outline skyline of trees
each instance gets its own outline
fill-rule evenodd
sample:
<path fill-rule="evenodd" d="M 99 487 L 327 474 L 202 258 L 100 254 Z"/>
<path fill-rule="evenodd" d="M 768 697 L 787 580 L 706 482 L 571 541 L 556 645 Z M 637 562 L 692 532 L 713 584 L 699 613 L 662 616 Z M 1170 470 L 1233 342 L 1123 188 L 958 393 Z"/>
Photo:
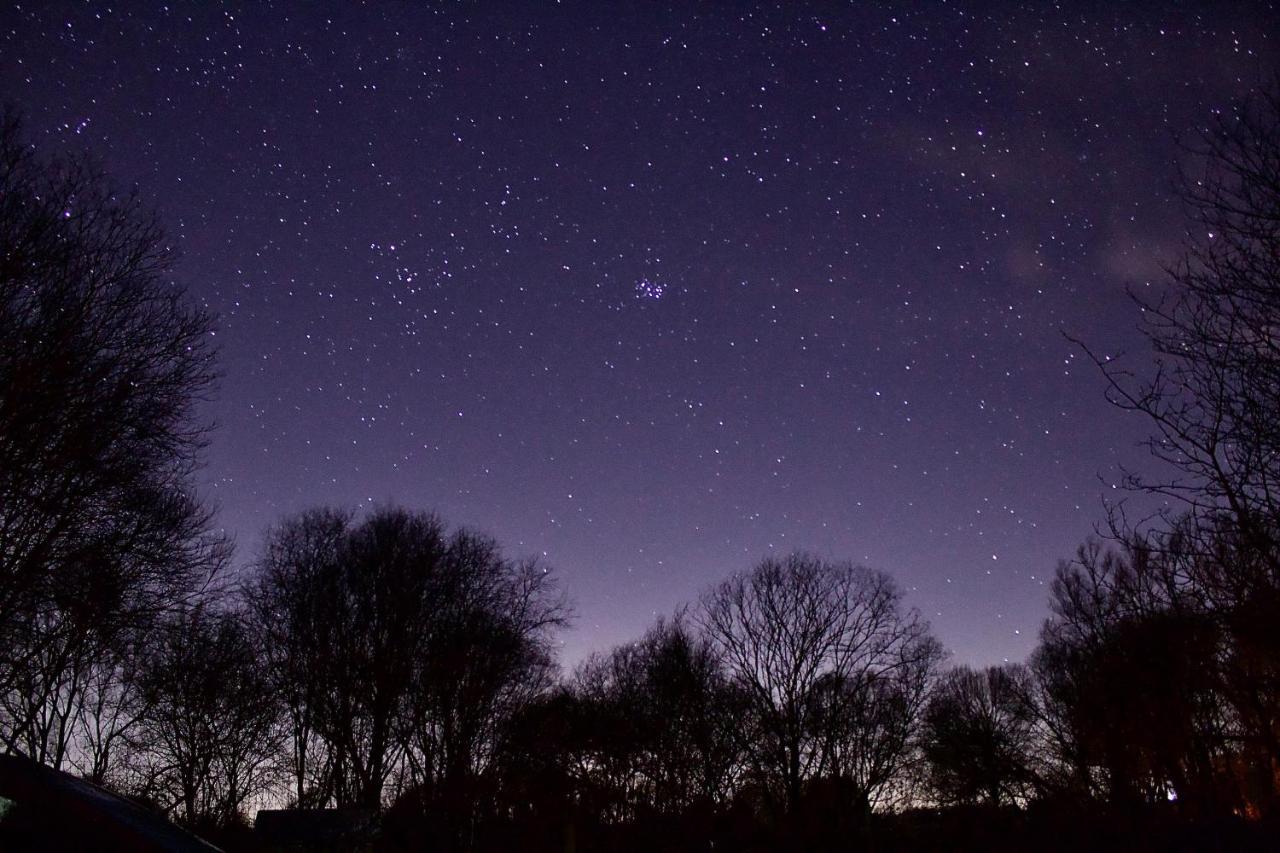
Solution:
<path fill-rule="evenodd" d="M 166 278 L 172 262 L 156 219 L 84 160 L 38 161 L 10 113 L 0 121 L 0 745 L 130 795 L 189 825 L 236 842 L 253 804 L 275 799 L 305 808 L 385 810 L 387 840 L 428 838 L 443 850 L 501 849 L 519 838 L 549 849 L 731 846 L 750 850 L 796 844 L 818 849 L 908 842 L 915 825 L 880 819 L 921 813 L 1044 833 L 1054 819 L 1163 820 L 1193 827 L 1231 820 L 1280 821 L 1280 434 L 1280 96 L 1263 93 L 1205 131 L 1183 193 L 1197 228 L 1163 302 L 1140 304 L 1156 365 L 1144 380 L 1116 361 L 1098 360 L 1112 403 L 1151 422 L 1150 452 L 1173 473 L 1162 480 L 1128 476 L 1129 488 L 1170 500 L 1166 513 L 1134 524 L 1113 505 L 1105 539 L 1090 539 L 1056 571 L 1038 646 L 1025 664 L 947 667 L 945 650 L 887 573 L 803 552 L 771 555 L 718 583 L 635 641 L 593 655 L 564 675 L 554 653 L 571 608 L 555 576 L 536 560 L 511 559 L 488 533 L 450 526 L 432 513 L 387 505 L 362 514 L 321 506 L 276 521 L 246 572 L 229 576 L 229 549 L 192 485 L 207 430 L 194 411 L 215 380 L 209 318 Z"/>

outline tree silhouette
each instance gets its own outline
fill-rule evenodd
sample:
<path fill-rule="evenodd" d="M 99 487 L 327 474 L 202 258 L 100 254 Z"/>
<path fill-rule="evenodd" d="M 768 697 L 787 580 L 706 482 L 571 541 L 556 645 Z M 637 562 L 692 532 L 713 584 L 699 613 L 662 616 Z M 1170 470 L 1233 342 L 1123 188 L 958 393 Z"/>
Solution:
<path fill-rule="evenodd" d="M 193 409 L 213 382 L 209 316 L 188 302 L 169 278 L 173 258 L 158 224 L 133 195 L 118 193 L 98 169 L 84 159 L 43 160 L 22 139 L 16 116 L 0 115 L 0 737 L 7 748 L 59 766 L 68 759 L 85 691 L 111 673 L 122 646 L 158 614 L 197 593 L 226 558 L 225 546 L 209 532 L 208 513 L 194 496 L 190 481 L 205 432 Z"/>
<path fill-rule="evenodd" d="M 288 672 L 310 682 L 288 698 L 291 703 L 306 701 L 305 717 L 293 714 L 325 744 L 325 773 L 321 779 L 319 801 L 331 799 L 340 806 L 380 807 L 384 786 L 406 747 L 399 731 L 409 706 L 415 668 L 438 603 L 445 548 L 443 525 L 433 516 L 383 509 L 356 526 L 348 516 L 337 513 L 309 514 L 284 523 L 275 531 L 259 570 L 259 582 L 249 588 L 254 611 L 265 621 L 261 634 L 269 644 L 269 657 L 287 661 L 293 653 L 302 657 Z M 302 780 L 316 771 L 304 768 L 294 770 Z M 306 731 L 295 731 L 295 751 Z"/>
<path fill-rule="evenodd" d="M 1264 626 L 1280 622 L 1280 443 L 1280 277 L 1280 93 L 1274 86 L 1222 111 L 1187 149 L 1181 190 L 1191 223 L 1181 259 L 1171 267 L 1163 298 L 1140 301 L 1143 332 L 1156 353 L 1153 372 L 1143 379 L 1121 360 L 1096 359 L 1108 381 L 1109 400 L 1122 409 L 1142 415 L 1152 428 L 1146 447 L 1160 464 L 1153 474 L 1126 473 L 1125 485 L 1163 498 L 1166 508 L 1155 522 L 1129 523 L 1122 505 L 1113 509 L 1110 526 L 1119 539 L 1141 538 L 1184 584 L 1180 604 L 1191 601 L 1215 638 L 1220 700 L 1228 701 L 1255 791 L 1250 807 L 1280 815 L 1280 784 L 1273 773 L 1280 761 L 1280 639 Z"/>
<path fill-rule="evenodd" d="M 147 707 L 140 720 L 139 750 L 130 761 L 134 791 L 157 803 L 189 825 L 219 828 L 237 824 L 246 801 L 271 787 L 271 763 L 277 753 L 278 715 L 257 648 L 237 613 L 214 610 L 202 605 L 168 617 L 146 652 L 145 669 L 139 676 Z"/>
<path fill-rule="evenodd" d="M 1218 662 L 1222 639 L 1213 619 L 1201 609 L 1165 556 L 1132 543 L 1123 553 L 1091 543 L 1081 548 L 1075 561 L 1060 564 L 1051 592 L 1051 617 L 1046 623 L 1033 665 L 1044 686 L 1045 712 L 1067 749 L 1061 757 L 1075 766 L 1072 775 L 1087 790 L 1100 778 L 1091 770 L 1102 769 L 1100 793 L 1117 806 L 1130 809 L 1162 801 L 1173 792 L 1185 810 L 1223 813 L 1238 804 L 1227 782 L 1220 777 L 1232 725 L 1221 695 Z"/>
<path fill-rule="evenodd" d="M 829 563 L 800 552 L 782 558 L 766 558 L 751 571 L 734 576 L 705 595 L 699 617 L 709 639 L 743 693 L 751 712 L 750 738 L 743 744 L 755 771 L 766 782 L 787 814 L 794 814 L 800 802 L 803 782 L 817 773 L 834 737 L 855 748 L 861 731 L 825 732 L 821 724 L 849 725 L 857 716 L 813 713 L 825 684 L 837 683 L 838 696 L 859 696 L 881 683 L 898 681 L 907 672 L 906 682 L 926 683 L 942 652 L 917 613 L 900 609 L 900 593 L 887 575 L 845 563 Z M 878 773 L 867 796 L 871 800 L 889 779 Z M 907 751 L 905 739 L 891 751 L 890 760 Z M 842 766 L 856 766 L 859 756 L 847 756 Z"/>
<path fill-rule="evenodd" d="M 578 668 L 571 687 L 580 724 L 572 748 L 585 798 L 594 804 L 594 817 L 601 822 L 615 822 L 649 814 L 677 817 L 696 809 L 704 810 L 727 803 L 739 764 L 739 744 L 734 728 L 741 724 L 742 703 L 707 640 L 695 634 L 682 614 L 670 620 L 660 619 L 639 641 L 618 647 L 606 655 L 593 655 Z"/>
<path fill-rule="evenodd" d="M 1189 163 L 1184 171 L 1182 195 L 1193 225 L 1182 258 L 1171 269 L 1167 296 L 1160 302 L 1141 302 L 1144 332 L 1156 352 L 1155 373 L 1143 382 L 1116 361 L 1101 360 L 1113 404 L 1146 416 L 1154 431 L 1146 446 L 1176 474 L 1167 480 L 1131 475 L 1129 485 L 1175 499 L 1198 515 L 1230 514 L 1233 526 L 1259 554 L 1274 555 L 1275 522 L 1280 496 L 1275 490 L 1280 472 L 1280 429 L 1273 414 L 1280 409 L 1280 342 L 1275 333 L 1280 316 L 1280 263 L 1275 259 L 1280 233 L 1280 95 L 1270 90 L 1223 111 L 1188 149 Z M 1267 567 L 1275 583 L 1277 564 L 1269 559 Z"/>
<path fill-rule="evenodd" d="M 324 624 L 334 603 L 338 556 L 351 519 L 348 514 L 322 509 L 312 510 L 282 521 L 267 532 L 264 550 L 245 589 L 243 597 L 276 694 L 284 710 L 290 747 L 288 765 L 293 804 L 302 807 L 317 807 L 336 800 L 337 757 L 329 739 L 320 735 L 323 692 L 329 689 L 327 630 Z"/>
<path fill-rule="evenodd" d="M 924 752 L 929 764 L 931 786 L 940 803 L 970 805 L 979 804 L 999 805 L 1023 803 L 1033 792 L 1037 743 L 1035 727 L 1038 716 L 1035 706 L 1031 672 L 1021 665 L 1007 665 L 976 671 L 965 666 L 951 670 L 942 679 L 930 699 L 923 721 Z"/>
<path fill-rule="evenodd" d="M 467 843 L 474 835 L 479 822 L 493 810 L 494 790 L 500 786 L 496 756 L 513 717 L 554 686 L 556 671 L 551 645 L 554 632 L 565 624 L 568 609 L 549 572 L 534 561 L 513 562 L 504 557 L 495 539 L 471 531 L 458 529 L 448 539 L 442 572 L 432 606 L 430 626 L 418 661 L 402 733 L 410 797 L 454 843 Z"/>
<path fill-rule="evenodd" d="M 491 538 L 465 530 L 449 533 L 435 516 L 388 507 L 357 521 L 347 513 L 318 509 L 287 520 L 273 529 L 244 594 L 285 711 L 290 741 L 289 775 L 294 799 L 300 804 L 379 807 L 388 799 L 387 785 L 392 779 L 400 813 L 431 813 L 438 832 L 455 843 L 470 837 L 499 784 L 490 773 L 510 719 L 553 684 L 552 633 L 565 621 L 566 609 L 549 573 L 534 563 L 508 561 Z"/>

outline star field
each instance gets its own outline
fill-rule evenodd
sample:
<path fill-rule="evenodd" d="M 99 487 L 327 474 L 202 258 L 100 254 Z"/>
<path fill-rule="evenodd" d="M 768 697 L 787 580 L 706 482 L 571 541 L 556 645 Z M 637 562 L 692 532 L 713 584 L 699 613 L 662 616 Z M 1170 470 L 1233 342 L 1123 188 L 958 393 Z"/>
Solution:
<path fill-rule="evenodd" d="M 216 424 L 203 481 L 245 562 L 267 523 L 309 505 L 402 503 L 491 531 L 514 553 L 546 555 L 577 605 L 564 660 L 630 638 L 714 581 L 772 551 L 804 548 L 892 571 L 961 662 L 1021 659 L 1034 644 L 1054 564 L 1092 531 L 1119 464 L 1142 466 L 1141 427 L 1104 405 L 1101 380 L 1063 331 L 1115 353 L 1141 350 L 1125 288 L 1155 289 L 1187 226 L 1172 191 L 1176 140 L 1277 72 L 1275 9 L 1243 4 L 1152 9 L 1108 4 L 780 4 L 776 6 L 612 4 L 100 4 L 8 4 L 0 14 L 0 94 L 25 112 L 28 136 L 46 150 L 87 149 L 158 208 L 180 253 L 182 282 L 220 317 L 221 388 L 207 411 Z"/>

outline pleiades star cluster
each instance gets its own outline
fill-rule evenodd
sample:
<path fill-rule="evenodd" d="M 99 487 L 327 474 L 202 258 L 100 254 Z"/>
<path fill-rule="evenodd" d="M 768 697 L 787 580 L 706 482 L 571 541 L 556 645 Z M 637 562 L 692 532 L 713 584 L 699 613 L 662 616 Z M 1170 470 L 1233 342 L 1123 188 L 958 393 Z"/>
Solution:
<path fill-rule="evenodd" d="M 1034 645 L 1054 566 L 1094 529 L 1121 465 L 1143 467 L 1143 424 L 1106 406 L 1101 378 L 1064 332 L 1142 368 L 1149 360 L 1126 289 L 1154 295 L 1190 226 L 1173 191 L 1179 142 L 1277 72 L 1277 10 L 1262 4 L 963 3 L 98 3 L 25 2 L 0 9 L 0 98 L 24 113 L 28 138 L 47 154 L 86 149 L 159 210 L 181 259 L 175 273 L 193 297 L 219 315 L 220 387 L 206 414 L 216 424 L 202 482 L 247 563 L 265 527 L 283 514 L 321 503 L 357 508 L 396 502 L 493 532 L 512 554 L 537 555 L 558 572 L 579 614 L 562 650 L 565 664 L 632 637 L 715 581 L 771 552 L 801 548 L 891 571 L 961 663 L 1020 660 Z"/>

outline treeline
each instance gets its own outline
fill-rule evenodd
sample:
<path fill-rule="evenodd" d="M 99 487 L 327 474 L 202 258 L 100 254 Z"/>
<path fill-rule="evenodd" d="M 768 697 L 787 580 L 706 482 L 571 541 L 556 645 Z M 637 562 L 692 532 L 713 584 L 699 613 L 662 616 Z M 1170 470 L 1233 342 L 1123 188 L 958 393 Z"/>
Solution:
<path fill-rule="evenodd" d="M 948 666 L 944 650 L 887 574 L 798 552 L 766 559 L 717 585 L 634 641 L 561 672 L 554 649 L 571 612 L 547 567 L 510 558 L 488 534 L 449 527 L 433 514 L 389 507 L 362 515 L 321 507 L 278 521 L 240 576 L 228 573 L 230 551 L 192 485 L 207 430 L 197 410 L 216 382 L 211 319 L 171 282 L 172 255 L 154 218 L 85 160 L 38 158 L 10 113 L 0 120 L 0 740 L 4 748 L 124 793 L 231 847 L 252 847 L 251 811 L 265 805 L 381 811 L 380 845 L 388 849 L 1071 849 L 1114 842 L 1138 850 L 1257 842 L 1280 821 L 1280 265 L 1280 101 L 1264 95 L 1220 116 L 1195 153 L 1184 193 L 1196 231 L 1163 299 L 1141 307 L 1156 366 L 1143 378 L 1098 358 L 1113 403 L 1148 419 L 1163 481 L 1128 477 L 1129 488 L 1164 499 L 1167 512 L 1131 524 L 1123 504 L 1108 508 L 1104 532 L 1058 568 L 1039 645 L 1027 663 L 976 670 Z"/>

